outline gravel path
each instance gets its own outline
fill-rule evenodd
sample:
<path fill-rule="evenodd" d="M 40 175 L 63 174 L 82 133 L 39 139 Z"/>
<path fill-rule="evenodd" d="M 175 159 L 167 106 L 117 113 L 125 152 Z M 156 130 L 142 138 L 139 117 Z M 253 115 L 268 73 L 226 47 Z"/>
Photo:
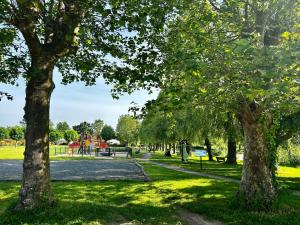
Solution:
<path fill-rule="evenodd" d="M 148 181 L 149 179 L 144 172 L 141 166 L 133 160 L 72 160 L 74 161 L 68 160 L 70 161 L 52 161 L 50 165 L 51 172 L 51 176 L 52 180 L 119 180 L 133 180 Z M 21 180 L 22 174 L 22 160 L 0 160 L 0 180 L 7 181 L 17 181 Z"/>

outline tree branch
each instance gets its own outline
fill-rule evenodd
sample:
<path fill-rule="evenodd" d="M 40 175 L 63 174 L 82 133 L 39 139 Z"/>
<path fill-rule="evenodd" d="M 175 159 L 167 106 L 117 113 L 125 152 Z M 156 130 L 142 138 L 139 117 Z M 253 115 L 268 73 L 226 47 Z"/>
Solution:
<path fill-rule="evenodd" d="M 33 4 L 37 4 L 41 2 L 37 1 L 29 1 L 31 0 L 24 1 L 16 0 L 17 6 L 15 6 L 12 17 L 12 20 L 9 22 L 20 30 L 25 40 L 30 52 L 32 58 L 38 58 L 40 54 L 41 50 L 41 45 L 40 41 L 36 32 L 36 24 L 40 10 L 40 8 Z"/>
<path fill-rule="evenodd" d="M 85 7 L 81 4 L 79 4 L 83 2 L 77 1 L 72 1 L 67 0 L 63 1 L 59 1 L 59 5 L 58 14 L 53 26 L 54 26 L 53 41 L 47 45 L 46 43 L 46 48 L 51 49 L 54 56 L 58 57 L 62 57 L 71 53 L 77 49 L 76 37 L 77 37 L 79 31 L 79 27 L 82 20 L 86 13 Z"/>
<path fill-rule="evenodd" d="M 212 6 L 214 10 L 219 11 L 220 11 L 220 8 L 218 8 L 213 0 L 209 0 L 210 5 Z"/>

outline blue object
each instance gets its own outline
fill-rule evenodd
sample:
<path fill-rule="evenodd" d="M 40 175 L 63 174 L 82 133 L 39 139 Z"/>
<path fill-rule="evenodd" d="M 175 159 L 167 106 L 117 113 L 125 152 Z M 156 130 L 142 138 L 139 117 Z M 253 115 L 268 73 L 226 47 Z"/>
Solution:
<path fill-rule="evenodd" d="M 208 156 L 207 155 L 207 151 L 205 150 L 195 150 L 195 156 L 202 157 Z"/>

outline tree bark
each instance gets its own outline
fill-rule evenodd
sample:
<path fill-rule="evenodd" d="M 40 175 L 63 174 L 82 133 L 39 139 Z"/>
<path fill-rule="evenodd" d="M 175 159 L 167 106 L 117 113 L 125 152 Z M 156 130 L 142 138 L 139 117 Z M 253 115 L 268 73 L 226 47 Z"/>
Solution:
<path fill-rule="evenodd" d="M 214 161 L 213 158 L 212 153 L 212 149 L 210 141 L 208 137 L 205 138 L 205 143 L 209 158 L 209 161 Z"/>
<path fill-rule="evenodd" d="M 258 110 L 248 105 L 241 110 L 239 117 L 241 123 L 243 127 L 244 135 L 245 139 L 244 156 L 244 160 L 242 176 L 239 194 L 240 197 L 244 198 L 243 203 L 245 203 L 247 207 L 258 207 L 267 208 L 271 205 L 273 200 L 276 195 L 276 191 L 272 179 L 272 174 L 268 165 L 268 149 L 262 129 L 263 125 L 259 122 L 259 117 L 260 113 L 257 113 Z"/>
<path fill-rule="evenodd" d="M 227 133 L 228 150 L 226 163 L 231 164 L 235 164 L 237 163 L 236 158 L 236 132 L 234 124 L 233 117 L 231 112 L 228 112 L 227 115 L 226 131 Z"/>
<path fill-rule="evenodd" d="M 25 137 L 26 137 L 26 143 L 24 155 L 22 186 L 19 195 L 19 201 L 15 209 L 31 209 L 42 203 L 47 203 L 52 205 L 53 201 L 50 179 L 49 154 L 49 119 L 50 99 L 54 86 L 52 79 L 54 66 L 49 64 L 45 61 L 37 63 L 33 62 L 29 72 L 29 79 L 26 90 L 25 118 L 27 125 Z"/>
<path fill-rule="evenodd" d="M 228 137 L 228 151 L 226 163 L 231 164 L 235 164 L 237 163 L 236 158 L 236 141 L 234 136 L 230 135 Z"/>

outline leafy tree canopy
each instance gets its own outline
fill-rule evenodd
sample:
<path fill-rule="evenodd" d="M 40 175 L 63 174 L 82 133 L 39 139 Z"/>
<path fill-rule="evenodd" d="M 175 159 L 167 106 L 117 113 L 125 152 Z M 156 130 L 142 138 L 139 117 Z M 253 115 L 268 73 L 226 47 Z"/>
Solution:
<path fill-rule="evenodd" d="M 0 140 L 3 140 L 9 138 L 9 130 L 8 129 L 4 127 L 0 127 Z"/>
<path fill-rule="evenodd" d="M 9 134 L 10 138 L 16 141 L 20 140 L 24 138 L 24 130 L 23 128 L 19 126 L 16 126 L 9 129 Z"/>
<path fill-rule="evenodd" d="M 103 128 L 104 124 L 103 120 L 99 119 L 95 120 L 93 124 L 92 124 L 94 132 L 95 134 L 96 132 L 97 136 L 100 136 L 101 132 Z"/>
<path fill-rule="evenodd" d="M 86 133 L 93 134 L 94 132 L 93 125 L 87 122 L 83 122 L 78 125 L 73 126 L 73 129 L 79 133 L 77 134 L 88 134 Z"/>
<path fill-rule="evenodd" d="M 158 0 L 144 1 L 110 0 L 106 1 L 94 0 L 86 0 L 66 1 L 50 0 L 42 1 L 36 0 L 14 1 L 2 0 L 0 6 L 0 82 L 15 84 L 17 79 L 21 75 L 29 79 L 28 72 L 31 65 L 30 61 L 41 54 L 46 54 L 49 63 L 55 63 L 63 77 L 62 83 L 66 84 L 75 81 L 82 81 L 89 85 L 94 84 L 98 76 L 103 76 L 107 81 L 116 84 L 114 91 L 124 90 L 129 91 L 137 87 L 145 87 L 158 79 L 152 70 L 161 57 L 157 47 L 165 22 L 171 15 L 176 1 L 162 1 Z"/>
<path fill-rule="evenodd" d="M 64 137 L 64 133 L 62 131 L 58 130 L 52 130 L 51 132 L 50 130 L 49 137 L 49 141 L 52 142 L 56 142 L 62 138 Z"/>
<path fill-rule="evenodd" d="M 101 132 L 101 138 L 105 140 L 106 141 L 107 141 L 116 137 L 116 135 L 114 130 L 111 126 L 107 125 L 104 125 L 104 126 Z"/>
<path fill-rule="evenodd" d="M 79 135 L 76 130 L 66 130 L 64 134 L 64 139 L 69 142 L 73 141 L 77 141 L 79 139 Z"/>
<path fill-rule="evenodd" d="M 116 131 L 118 137 L 122 142 L 135 143 L 138 141 L 138 137 L 139 121 L 135 118 L 133 116 L 127 115 L 121 115 L 118 120 Z"/>
<path fill-rule="evenodd" d="M 58 122 L 56 126 L 56 128 L 58 131 L 65 132 L 65 131 L 70 129 L 70 128 L 67 122 L 63 121 L 65 122 Z"/>

